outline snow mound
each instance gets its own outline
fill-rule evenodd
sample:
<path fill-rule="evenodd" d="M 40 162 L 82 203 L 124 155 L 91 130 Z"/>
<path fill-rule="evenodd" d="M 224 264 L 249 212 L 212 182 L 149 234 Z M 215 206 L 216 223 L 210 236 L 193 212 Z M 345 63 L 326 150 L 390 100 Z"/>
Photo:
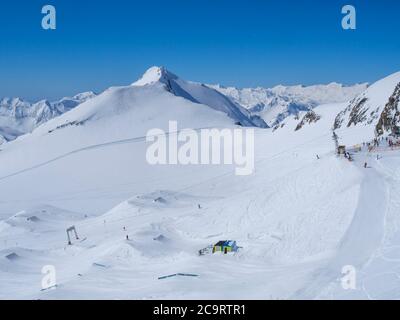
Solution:
<path fill-rule="evenodd" d="M 19 212 L 11 217 L 0 222 L 0 231 L 14 236 L 17 234 L 21 235 L 27 232 L 45 232 L 46 230 L 65 229 L 70 226 L 70 224 L 87 218 L 87 215 L 73 212 L 46 205 L 47 206 L 37 206 L 33 208 Z"/>

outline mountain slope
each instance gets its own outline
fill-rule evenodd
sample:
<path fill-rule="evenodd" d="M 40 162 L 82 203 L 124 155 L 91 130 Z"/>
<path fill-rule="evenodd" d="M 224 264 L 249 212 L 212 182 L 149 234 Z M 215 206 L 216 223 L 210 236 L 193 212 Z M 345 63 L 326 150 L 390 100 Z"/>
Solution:
<path fill-rule="evenodd" d="M 348 101 L 365 89 L 368 85 L 362 84 L 348 87 L 334 83 L 327 85 L 312 86 L 308 87 L 298 86 L 287 87 L 279 86 L 271 89 L 263 88 L 251 88 L 239 89 L 232 87 L 224 87 L 217 85 L 206 85 L 183 80 L 162 67 L 152 67 L 138 80 L 132 86 L 140 86 L 153 85 L 157 83 L 164 85 L 169 92 L 194 102 L 210 106 L 214 109 L 225 113 L 239 124 L 246 126 L 255 126 L 264 128 L 277 125 L 290 115 L 296 115 L 300 112 L 310 110 L 316 106 L 322 104 Z M 58 101 L 51 102 L 47 100 L 31 103 L 18 98 L 5 98 L 0 101 L 0 143 L 11 141 L 24 134 L 31 132 L 40 125 L 71 110 L 82 103 L 96 96 L 93 92 L 85 92 L 70 98 L 64 98 Z"/>
<path fill-rule="evenodd" d="M 0 101 L 0 144 L 6 142 L 11 141 L 22 135 L 32 132 L 36 128 L 50 120 L 55 118 L 73 109 L 83 103 L 96 97 L 96 94 L 92 92 L 86 92 L 77 95 L 71 98 L 64 98 L 58 101 L 51 102 L 47 100 L 43 100 L 35 103 L 31 103 L 18 98 L 11 99 L 6 97 Z M 139 80 L 132 84 L 132 87 L 149 86 L 163 86 L 168 92 L 197 104 L 203 104 L 226 114 L 238 124 L 245 126 L 254 126 L 266 128 L 265 122 L 256 115 L 251 114 L 241 106 L 233 102 L 227 97 L 215 90 L 201 84 L 185 81 L 179 78 L 175 75 L 164 68 L 152 67 Z"/>
<path fill-rule="evenodd" d="M 0 193 L 4 200 L 0 204 L 1 213 L 10 213 L 0 226 L 0 297 L 9 296 L 32 299 L 83 298 L 157 299 L 178 298 L 286 298 L 309 283 L 310 276 L 333 253 L 351 221 L 356 204 L 361 176 L 357 169 L 334 156 L 331 135 L 331 124 L 342 106 L 331 105 L 315 109 L 322 119 L 295 132 L 297 121 L 293 120 L 281 130 L 275 131 L 255 128 L 255 153 L 256 173 L 251 176 L 236 176 L 232 166 L 149 166 L 145 159 L 147 143 L 144 139 L 120 140 L 124 137 L 141 138 L 148 126 L 157 126 L 178 118 L 178 122 L 193 128 L 214 125 L 235 128 L 234 121 L 221 112 L 176 96 L 165 90 L 164 85 L 154 84 L 143 86 L 115 88 L 36 129 L 34 133 L 7 145 L 0 154 Z M 198 251 L 222 239 L 235 239 L 242 248 L 236 255 L 198 255 Z M 56 290 L 42 291 L 34 284 L 43 264 L 56 266 L 59 286 Z M 65 228 L 75 225 L 80 239 L 73 239 L 73 246 L 67 246 Z M 196 274 L 199 277 L 157 279 L 177 272 Z M 48 129 L 56 127 L 64 121 L 85 120 L 82 124 L 66 126 L 48 133 Z M 21 170 L 16 174 L 14 165 L 20 161 Z M 56 151 L 62 156 L 52 158 L 49 153 Z M 89 138 L 93 147 L 77 150 L 88 145 Z M 37 165 L 28 167 L 33 157 Z M 53 206 L 80 213 L 65 212 Z M 73 152 L 63 155 L 71 147 Z"/>
<path fill-rule="evenodd" d="M 224 112 L 238 123 L 245 126 L 250 126 L 267 127 L 265 123 L 256 116 L 251 116 L 249 112 L 239 105 L 233 102 L 227 97 L 219 92 L 203 84 L 182 80 L 172 73 L 162 67 L 152 67 L 144 74 L 142 78 L 131 85 L 136 86 L 140 86 L 153 85 L 157 83 L 161 83 L 165 85 L 168 91 L 174 94 L 174 95 L 182 97 L 196 103 L 207 105 L 218 111 Z"/>
<path fill-rule="evenodd" d="M 391 75 L 373 84 L 349 103 L 337 116 L 334 123 L 333 128 L 338 132 L 339 136 L 343 135 L 343 142 L 352 143 L 367 142 L 372 140 L 377 135 L 383 135 L 397 132 L 400 125 L 399 109 L 400 91 L 400 72 Z"/>
<path fill-rule="evenodd" d="M 94 180 L 99 185 L 119 184 L 121 180 L 134 179 L 127 171 L 137 172 L 135 168 L 146 168 L 151 167 L 146 160 L 146 133 L 152 129 L 160 129 L 173 134 L 185 128 L 236 128 L 235 123 L 240 119 L 232 119 L 225 113 L 207 105 L 196 103 L 181 96 L 171 93 L 161 80 L 143 86 L 133 85 L 122 87 L 112 87 L 96 97 L 49 121 L 40 126 L 31 133 L 20 137 L 16 140 L 4 145 L 0 154 L 0 181 L 19 181 L 29 176 L 33 181 L 42 179 L 37 174 L 47 175 L 45 168 L 62 163 L 69 163 L 70 158 L 78 160 L 75 166 L 67 165 L 61 171 L 73 170 L 70 174 L 74 175 L 77 167 L 85 169 L 79 173 L 80 188 L 92 189 Z M 69 175 L 56 171 L 53 176 L 57 181 L 58 189 L 66 194 L 71 190 Z M 99 175 L 100 182 L 85 171 L 88 167 L 90 171 L 103 166 L 110 161 L 114 169 L 103 174 L 109 176 L 107 181 L 103 181 L 103 175 Z M 41 190 L 20 190 L 26 199 L 39 198 L 53 186 L 43 186 Z M 81 208 L 86 206 L 95 207 L 92 200 L 79 204 Z M 178 127 L 170 130 L 170 121 L 176 121 Z M 151 170 L 154 175 L 159 170 L 168 172 L 166 167 Z M 104 152 L 116 148 L 120 151 L 115 154 Z M 114 204 L 113 200 L 98 199 L 99 203 L 110 202 Z M 101 159 L 93 160 L 93 154 L 101 154 Z M 175 174 L 164 173 L 169 179 L 174 179 Z M 190 168 L 186 167 L 181 170 L 190 175 Z M 218 166 L 209 172 L 218 172 Z M 208 174 L 198 172 L 201 177 Z M 135 152 L 136 144 L 140 150 Z M 8 195 L 12 199 L 14 195 Z"/>
<path fill-rule="evenodd" d="M 168 129 L 168 122 L 174 120 L 178 122 L 180 126 L 187 128 L 194 128 L 240 124 L 247 126 L 256 126 L 247 111 L 232 103 L 229 99 L 215 91 L 200 84 L 188 82 L 180 79 L 175 75 L 163 68 L 152 67 L 136 82 L 129 86 L 111 87 L 95 98 L 64 114 L 46 123 L 37 129 L 34 135 L 50 133 L 63 129 L 69 126 L 76 126 L 105 121 L 112 123 L 117 121 L 120 127 L 126 125 L 126 130 L 131 136 L 134 132 L 143 136 L 150 128 L 159 128 Z"/>

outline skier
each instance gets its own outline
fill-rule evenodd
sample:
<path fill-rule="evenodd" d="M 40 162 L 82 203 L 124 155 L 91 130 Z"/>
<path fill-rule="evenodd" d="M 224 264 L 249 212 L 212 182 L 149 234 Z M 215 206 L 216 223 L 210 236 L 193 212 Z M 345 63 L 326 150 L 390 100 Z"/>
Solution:
<path fill-rule="evenodd" d="M 319 159 L 320 161 L 320 158 L 318 154 L 316 156 L 318 161 Z"/>
<path fill-rule="evenodd" d="M 126 240 L 129 240 L 129 236 L 127 234 L 126 236 Z"/>
<path fill-rule="evenodd" d="M 364 163 L 364 168 L 367 168 L 367 162 Z"/>

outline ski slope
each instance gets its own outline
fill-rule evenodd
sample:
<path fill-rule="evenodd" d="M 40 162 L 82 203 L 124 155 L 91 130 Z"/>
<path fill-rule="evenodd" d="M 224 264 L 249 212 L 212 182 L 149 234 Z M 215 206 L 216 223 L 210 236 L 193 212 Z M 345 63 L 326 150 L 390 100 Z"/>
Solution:
<path fill-rule="evenodd" d="M 359 270 L 364 266 L 380 247 L 384 233 L 384 225 L 386 209 L 387 193 L 385 182 L 375 169 L 360 169 L 365 171 L 363 180 L 361 184 L 360 193 L 357 206 L 351 223 L 346 233 L 340 242 L 336 253 L 324 266 L 312 275 L 311 284 L 294 295 L 293 298 L 300 299 L 308 299 L 316 297 L 326 286 L 338 279 L 338 270 L 340 270 L 345 266 L 352 266 Z M 362 163 L 357 162 L 360 168 L 362 168 Z"/>
<path fill-rule="evenodd" d="M 363 217 L 367 222 L 372 218 L 376 224 L 374 230 L 369 230 L 370 233 L 360 231 L 358 239 L 365 241 L 365 245 L 360 246 L 365 249 L 360 252 L 354 252 L 352 259 L 360 264 L 363 260 L 363 267 L 357 275 L 357 286 L 356 290 L 351 290 L 343 291 L 337 281 L 333 282 L 318 294 L 318 298 L 323 299 L 330 299 L 334 298 L 347 299 L 387 299 L 396 300 L 400 298 L 399 283 L 399 271 L 400 262 L 399 255 L 400 235 L 398 230 L 400 221 L 398 214 L 400 203 L 398 193 L 399 186 L 398 163 L 400 155 L 398 151 L 393 152 L 389 151 L 380 153 L 380 159 L 376 160 L 375 155 L 367 156 L 361 160 L 371 162 L 372 170 L 367 173 L 369 184 L 369 189 L 365 194 L 375 199 L 374 204 L 380 206 L 385 205 L 381 210 L 372 210 L 368 207 L 370 198 L 365 199 L 362 206 L 363 210 Z M 380 193 L 381 197 L 377 198 Z M 362 224 L 359 228 L 361 231 Z"/>
<path fill-rule="evenodd" d="M 38 221 L 29 221 L 19 218 L 19 224 L 14 223 L 18 216 L 5 219 L 0 237 L 1 267 L 1 280 L 7 290 L 2 291 L 2 297 L 53 299 L 74 298 L 166 299 L 172 298 L 288 298 L 309 284 L 309 278 L 331 259 L 352 222 L 362 178 L 358 169 L 334 156 L 330 129 L 327 125 L 340 105 L 321 106 L 322 120 L 294 134 L 295 120 L 285 128 L 276 132 L 260 129 L 256 132 L 256 174 L 248 177 L 235 176 L 231 166 L 198 166 L 168 168 L 146 167 L 136 155 L 144 153 L 146 143 L 141 139 L 97 145 L 46 161 L 11 175 L 4 175 L 0 182 L 2 190 L 13 184 L 23 185 L 36 180 L 37 192 L 44 198 L 30 199 L 31 205 L 23 216 L 38 216 Z M 199 256 L 197 251 L 221 239 L 235 239 L 242 248 L 235 256 L 216 255 Z M 59 286 L 54 290 L 40 291 L 41 267 L 48 264 L 56 265 Z M 74 212 L 75 219 L 64 221 L 52 221 L 53 228 L 43 230 L 45 218 L 40 215 L 44 207 L 40 203 L 50 204 L 55 216 L 60 216 L 61 208 Z M 65 229 L 72 224 L 76 226 L 80 238 L 86 240 L 67 246 Z M 197 274 L 199 278 L 173 278 L 158 281 L 158 277 L 179 272 Z M 26 202 L 14 201 L 10 200 L 2 208 L 25 206 Z M 114 169 L 110 172 L 103 172 L 112 162 Z M 13 261 L 4 257 L 13 253 L 17 256 Z M 84 203 L 89 210 L 78 210 Z M 316 152 L 322 158 L 317 161 Z M 79 185 L 72 182 L 74 176 Z"/>
<path fill-rule="evenodd" d="M 144 157 L 148 146 L 145 138 L 147 130 L 154 128 L 168 129 L 168 120 L 179 121 L 178 131 L 187 128 L 238 128 L 239 115 L 251 123 L 253 119 L 230 103 L 209 88 L 179 80 L 163 69 L 152 69 L 131 86 L 112 88 L 57 118 L 47 122 L 31 133 L 3 146 L 0 155 L 0 299 L 279 299 L 398 298 L 399 204 L 398 151 L 389 151 L 378 161 L 375 154 L 362 152 L 354 155 L 354 163 L 336 156 L 332 130 L 336 116 L 347 107 L 346 103 L 320 105 L 314 109 L 318 120 L 305 123 L 299 130 L 295 130 L 306 112 L 301 112 L 298 117 L 288 117 L 278 130 L 255 127 L 255 173 L 249 176 L 237 176 L 233 165 L 150 166 Z M 241 248 L 236 254 L 210 254 L 199 256 L 199 250 L 226 239 L 235 240 Z M 353 265 L 357 271 L 357 289 L 350 292 L 339 286 L 344 265 Z M 55 266 L 58 287 L 42 291 L 42 270 L 45 265 Z M 74 225 L 80 237 L 68 246 L 66 229 Z M 355 127 L 336 130 L 339 137 L 350 137 Z M 197 275 L 193 277 L 158 278 L 178 273 Z M 179 132 L 169 132 L 169 136 L 175 137 Z M 369 168 L 362 167 L 368 161 Z"/>

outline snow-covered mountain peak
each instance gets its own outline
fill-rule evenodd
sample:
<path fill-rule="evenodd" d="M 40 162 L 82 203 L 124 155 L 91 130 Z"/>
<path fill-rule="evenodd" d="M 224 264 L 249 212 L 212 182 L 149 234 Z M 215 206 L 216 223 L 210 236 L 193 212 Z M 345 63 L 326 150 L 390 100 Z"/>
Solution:
<path fill-rule="evenodd" d="M 5 107 L 10 109 L 14 109 L 19 106 L 28 105 L 29 103 L 20 98 L 12 98 L 6 97 L 0 100 L 0 108 Z"/>
<path fill-rule="evenodd" d="M 47 99 L 42 99 L 44 100 L 41 100 L 33 104 L 33 105 L 38 106 L 51 106 L 50 100 L 49 102 Z"/>
<path fill-rule="evenodd" d="M 179 79 L 178 78 L 175 74 L 174 74 L 169 71 L 164 67 L 152 66 L 154 67 L 149 68 L 142 76 L 141 78 L 132 84 L 132 86 L 143 86 L 153 84 L 159 82 L 165 84 L 169 82 L 167 81 Z"/>
<path fill-rule="evenodd" d="M 73 100 L 78 100 L 83 102 L 89 99 L 96 97 L 98 95 L 94 92 L 92 91 L 88 91 L 86 92 L 80 93 L 72 97 Z M 68 98 L 63 98 L 62 101 L 70 99 Z"/>
<path fill-rule="evenodd" d="M 188 100 L 193 103 L 206 105 L 217 111 L 225 113 L 238 124 L 245 126 L 267 127 L 266 123 L 257 115 L 253 115 L 239 104 L 217 90 L 204 84 L 183 80 L 173 73 L 162 67 L 152 67 L 146 71 L 140 79 L 131 85 L 133 87 L 162 86 L 165 90 L 174 95 Z"/>

